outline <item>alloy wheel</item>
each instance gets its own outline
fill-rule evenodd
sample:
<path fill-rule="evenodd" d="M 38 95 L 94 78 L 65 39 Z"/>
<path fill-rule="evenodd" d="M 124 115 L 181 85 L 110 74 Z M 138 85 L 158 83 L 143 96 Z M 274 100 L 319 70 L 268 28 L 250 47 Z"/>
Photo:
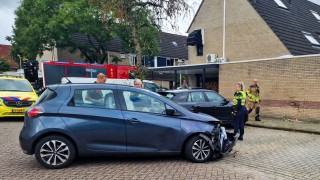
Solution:
<path fill-rule="evenodd" d="M 201 161 L 205 159 L 210 155 L 210 150 L 211 152 L 208 142 L 203 139 L 197 139 L 199 140 L 195 141 L 192 147 L 192 153 L 193 157 L 197 160 L 201 160 Z"/>
<path fill-rule="evenodd" d="M 63 142 L 58 140 L 51 140 L 46 142 L 41 146 L 40 151 L 40 156 L 43 161 L 47 164 L 49 165 L 58 166 L 64 163 L 69 159 L 70 155 L 70 150 L 68 146 Z"/>

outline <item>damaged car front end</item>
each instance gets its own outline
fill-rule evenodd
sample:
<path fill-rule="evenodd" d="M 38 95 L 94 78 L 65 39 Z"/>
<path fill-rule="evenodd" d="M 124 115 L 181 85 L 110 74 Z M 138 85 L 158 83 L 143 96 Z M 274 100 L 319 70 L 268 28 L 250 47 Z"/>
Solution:
<path fill-rule="evenodd" d="M 228 133 L 224 127 L 217 126 L 209 133 L 202 133 L 199 136 L 206 140 L 210 146 L 213 152 L 212 155 L 212 159 L 216 159 L 224 156 L 230 153 L 235 145 L 239 136 L 239 134 L 234 135 L 234 133 L 229 132 Z M 211 135 L 209 136 L 208 134 L 209 134 Z"/>
<path fill-rule="evenodd" d="M 190 135 L 185 144 L 184 148 L 184 152 L 187 159 L 193 162 L 200 163 L 208 161 L 211 159 L 217 159 L 225 156 L 230 153 L 238 140 L 239 134 L 235 134 L 227 131 L 224 127 L 221 126 L 221 121 L 211 116 L 201 113 L 197 113 L 199 114 L 194 114 L 192 121 L 187 121 L 182 123 L 182 126 L 186 131 L 195 133 L 197 134 Z M 194 121 L 200 122 L 196 124 Z"/>

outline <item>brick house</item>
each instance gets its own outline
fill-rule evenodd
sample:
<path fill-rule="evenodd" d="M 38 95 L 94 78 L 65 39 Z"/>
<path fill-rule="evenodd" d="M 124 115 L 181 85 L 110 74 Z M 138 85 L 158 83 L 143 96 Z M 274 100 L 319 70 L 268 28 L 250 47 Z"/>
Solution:
<path fill-rule="evenodd" d="M 188 30 L 189 35 L 188 42 L 188 61 L 189 65 L 196 64 L 211 64 L 208 57 L 219 57 L 222 63 L 212 63 L 217 65 L 218 70 L 215 75 L 219 85 L 219 92 L 229 99 L 232 99 L 235 83 L 242 80 L 247 86 L 251 84 L 254 78 L 259 79 L 262 99 L 262 115 L 264 116 L 288 119 L 309 120 L 320 120 L 320 24 L 320 5 L 307 0 L 203 0 Z M 188 73 L 189 77 L 195 76 Z"/>
<path fill-rule="evenodd" d="M 11 45 L 0 45 L 0 57 L 2 57 L 7 60 L 7 61 L 11 68 L 11 70 L 15 70 L 19 69 L 19 64 L 12 59 L 10 55 Z"/>

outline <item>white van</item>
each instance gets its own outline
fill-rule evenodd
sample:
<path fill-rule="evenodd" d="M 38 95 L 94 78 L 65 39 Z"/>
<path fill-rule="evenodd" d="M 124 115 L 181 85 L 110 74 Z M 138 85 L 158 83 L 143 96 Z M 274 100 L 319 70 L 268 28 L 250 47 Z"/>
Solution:
<path fill-rule="evenodd" d="M 92 78 L 74 77 L 66 77 L 68 78 L 63 77 L 61 80 L 61 83 L 64 84 L 69 83 L 68 79 L 69 81 L 70 79 L 71 83 L 94 83 L 96 80 L 96 78 Z M 134 79 L 115 79 L 107 78 L 107 79 L 106 83 L 111 84 L 118 84 L 125 85 L 134 86 Z M 158 92 L 163 90 L 152 81 L 147 80 L 143 80 L 143 82 L 144 88 L 154 92 Z"/>

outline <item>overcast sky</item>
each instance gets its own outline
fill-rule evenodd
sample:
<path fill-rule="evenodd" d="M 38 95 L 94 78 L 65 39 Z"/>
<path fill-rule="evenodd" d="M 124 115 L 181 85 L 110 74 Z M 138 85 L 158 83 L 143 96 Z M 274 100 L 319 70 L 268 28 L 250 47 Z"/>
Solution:
<path fill-rule="evenodd" d="M 15 19 L 14 11 L 20 4 L 22 0 L 0 0 L 0 44 L 10 44 L 9 42 L 5 40 L 5 36 L 12 35 L 12 27 L 14 24 L 14 17 Z M 187 0 L 190 5 L 191 5 L 193 9 L 191 13 L 186 17 L 182 18 L 182 17 L 178 20 L 177 24 L 179 28 L 178 30 L 173 30 L 167 26 L 163 27 L 163 31 L 178 34 L 182 34 L 186 35 L 185 31 L 186 32 L 198 8 L 202 0 Z M 316 3 L 320 5 L 320 0 L 308 0 L 315 3 Z"/>
<path fill-rule="evenodd" d="M 14 12 L 16 8 L 20 5 L 22 0 L 0 0 L 0 44 L 4 44 L 8 45 L 11 44 L 7 41 L 5 39 L 6 36 L 12 35 L 12 27 L 14 24 L 15 15 Z M 184 18 L 179 18 L 179 21 L 177 22 L 179 29 L 180 30 L 172 30 L 171 28 L 167 27 L 168 28 L 163 28 L 163 32 L 164 31 L 177 34 L 183 34 L 187 31 L 188 27 L 192 20 L 194 15 L 198 8 L 201 2 L 201 0 L 186 0 L 188 1 L 190 5 L 192 5 L 193 9 L 190 15 Z"/>

